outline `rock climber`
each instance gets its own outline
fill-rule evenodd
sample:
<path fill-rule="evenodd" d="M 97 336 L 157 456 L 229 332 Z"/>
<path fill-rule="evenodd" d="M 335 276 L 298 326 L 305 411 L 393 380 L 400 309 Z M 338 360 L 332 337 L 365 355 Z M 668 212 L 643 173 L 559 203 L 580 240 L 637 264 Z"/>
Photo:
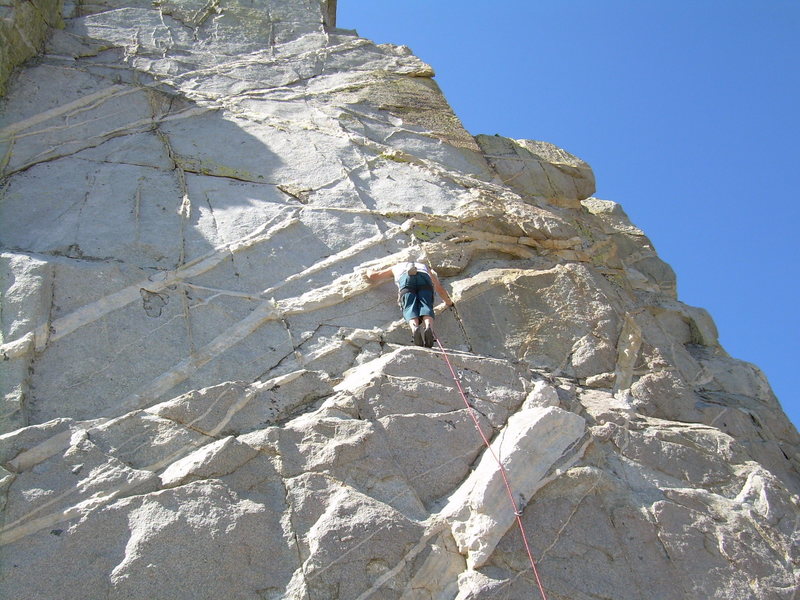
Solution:
<path fill-rule="evenodd" d="M 432 327 L 434 316 L 434 290 L 439 295 L 448 307 L 454 306 L 453 302 L 449 295 L 442 285 L 436 273 L 424 261 L 400 262 L 390 268 L 382 270 L 368 270 L 365 274 L 366 279 L 372 282 L 377 282 L 393 277 L 398 289 L 398 300 L 403 313 L 403 317 L 409 324 L 415 345 L 431 348 L 434 344 L 435 338 Z"/>

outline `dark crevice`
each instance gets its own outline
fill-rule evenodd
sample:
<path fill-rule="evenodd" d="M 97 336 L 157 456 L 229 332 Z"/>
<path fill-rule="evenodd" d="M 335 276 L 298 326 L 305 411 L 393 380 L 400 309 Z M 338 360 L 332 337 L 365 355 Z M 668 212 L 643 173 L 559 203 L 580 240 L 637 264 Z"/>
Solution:
<path fill-rule="evenodd" d="M 57 249 L 42 251 L 36 251 L 15 246 L 7 247 L 0 245 L 0 250 L 3 250 L 28 256 L 48 256 L 65 258 L 73 260 L 97 263 L 97 262 L 106 263 L 123 263 L 124 261 L 112 256 L 102 257 L 86 256 L 77 244 L 72 244 L 64 249 Z"/>

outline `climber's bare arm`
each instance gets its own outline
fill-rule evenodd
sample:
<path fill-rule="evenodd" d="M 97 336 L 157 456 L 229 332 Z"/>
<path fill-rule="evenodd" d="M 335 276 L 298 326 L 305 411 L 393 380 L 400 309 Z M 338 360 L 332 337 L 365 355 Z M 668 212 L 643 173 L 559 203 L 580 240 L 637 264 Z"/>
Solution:
<path fill-rule="evenodd" d="M 364 273 L 367 280 L 374 283 L 389 279 L 393 277 L 393 273 L 391 268 L 383 270 L 368 270 Z"/>
<path fill-rule="evenodd" d="M 454 303 L 450 297 L 448 293 L 443 286 L 437 275 L 433 272 L 431 272 L 431 277 L 435 291 L 440 296 L 447 306 L 452 306 Z"/>

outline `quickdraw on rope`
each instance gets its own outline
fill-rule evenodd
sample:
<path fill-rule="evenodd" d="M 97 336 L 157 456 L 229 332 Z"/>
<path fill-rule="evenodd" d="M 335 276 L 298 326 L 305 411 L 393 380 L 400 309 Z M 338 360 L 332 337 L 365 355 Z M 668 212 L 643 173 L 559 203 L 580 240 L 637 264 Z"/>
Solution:
<path fill-rule="evenodd" d="M 443 346 L 437 336 L 436 342 L 441 352 L 450 371 L 459 392 L 466 406 L 467 411 L 471 418 L 486 447 L 497 463 L 505 486 L 508 497 L 514 512 L 515 516 L 521 535 L 539 591 L 543 600 L 548 600 L 532 553 L 530 547 L 521 519 L 522 513 L 521 507 L 517 506 L 506 472 L 499 458 L 494 451 L 477 418 L 473 409 L 468 400 L 467 396 Z"/>

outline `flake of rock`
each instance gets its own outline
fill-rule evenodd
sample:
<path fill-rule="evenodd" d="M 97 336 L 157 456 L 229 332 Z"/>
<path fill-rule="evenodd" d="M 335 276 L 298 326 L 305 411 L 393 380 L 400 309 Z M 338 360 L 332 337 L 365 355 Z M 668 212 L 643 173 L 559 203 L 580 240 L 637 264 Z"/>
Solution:
<path fill-rule="evenodd" d="M 209 444 L 187 456 L 170 464 L 159 476 L 164 487 L 173 487 L 200 479 L 219 478 L 234 472 L 258 454 L 256 450 L 230 436 Z"/>
<path fill-rule="evenodd" d="M 521 408 L 524 410 L 539 407 L 545 408 L 551 406 L 555 407 L 559 405 L 559 401 L 558 394 L 555 388 L 542 380 L 536 382 L 526 398 Z"/>
<path fill-rule="evenodd" d="M 490 452 L 484 453 L 477 468 L 451 497 L 442 512 L 451 521 L 453 533 L 461 551 L 467 553 L 467 565 L 472 568 L 479 568 L 489 560 L 495 546 L 515 521 L 515 516 L 522 509 L 517 504 L 521 497 L 523 506 L 551 476 L 555 475 L 551 470 L 574 463 L 583 452 L 577 446 L 585 432 L 585 421 L 580 417 L 557 408 L 529 408 L 513 415 L 494 443 Z M 511 490 L 520 497 L 507 498 L 506 477 L 511 485 Z"/>

